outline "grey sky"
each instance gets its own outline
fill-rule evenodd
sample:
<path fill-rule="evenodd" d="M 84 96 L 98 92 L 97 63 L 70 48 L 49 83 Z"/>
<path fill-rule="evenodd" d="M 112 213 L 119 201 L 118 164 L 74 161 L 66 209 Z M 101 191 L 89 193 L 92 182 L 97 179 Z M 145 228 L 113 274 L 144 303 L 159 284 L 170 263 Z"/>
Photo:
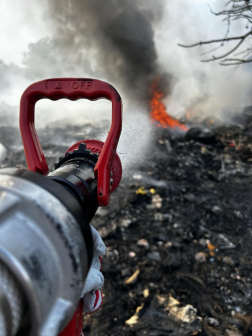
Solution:
<path fill-rule="evenodd" d="M 138 0 L 136 6 L 134 1 L 127 1 L 144 13 L 144 18 L 149 18 L 154 34 L 153 42 L 156 49 L 158 65 L 162 72 L 171 74 L 173 79 L 171 93 L 166 100 L 169 113 L 175 116 L 181 116 L 189 108 L 194 108 L 200 114 L 209 115 L 213 114 L 219 115 L 223 107 L 248 103 L 251 84 L 249 75 L 241 66 L 237 70 L 221 67 L 216 63 L 200 63 L 200 55 L 205 48 L 189 49 L 178 48 L 177 43 L 188 43 L 210 38 L 223 36 L 226 28 L 220 19 L 209 13 L 208 3 L 216 10 L 221 9 L 226 2 L 217 0 L 196 0 L 144 1 Z M 113 85 L 118 88 L 124 99 L 126 113 L 130 110 L 145 110 L 144 106 L 140 107 L 134 94 L 127 92 L 128 82 L 123 79 L 118 66 L 114 72 L 110 64 L 102 61 L 100 49 L 102 38 L 97 30 L 97 41 L 91 45 L 90 34 L 88 28 L 79 35 L 80 43 L 76 42 L 73 49 L 64 48 L 60 42 L 59 23 L 61 18 L 57 21 L 62 8 L 51 5 L 57 2 L 46 2 L 18 0 L 9 0 L 8 2 L 0 1 L 0 19 L 0 69 L 2 80 L 0 87 L 0 101 L 8 105 L 18 107 L 20 97 L 24 89 L 32 82 L 50 77 L 64 77 L 75 76 L 99 78 L 112 81 Z M 47 111 L 54 111 L 50 115 L 51 120 L 68 118 L 71 110 L 70 122 L 79 121 L 80 112 L 82 121 L 91 118 L 97 105 L 102 112 L 102 117 L 109 117 L 110 104 L 106 102 L 93 103 L 85 102 L 54 102 L 44 101 L 38 105 L 42 112 L 38 115 L 37 119 L 40 123 L 47 122 L 48 118 Z M 92 27 L 92 10 L 88 7 L 83 7 L 83 14 L 80 7 L 78 14 L 78 20 L 86 20 L 89 16 L 85 9 L 90 9 L 90 32 Z M 75 22 L 75 17 L 71 17 L 67 24 L 70 32 Z M 239 24 L 234 27 L 234 34 L 245 28 Z M 83 114 L 82 109 L 83 103 L 89 112 Z M 108 15 L 108 20 L 113 20 L 113 15 Z M 109 41 L 104 40 L 104 49 Z M 120 59 L 125 62 L 122 54 Z M 88 0 L 81 1 L 88 4 Z M 61 36 L 65 33 L 63 28 Z M 85 47 L 85 41 L 89 44 Z"/>

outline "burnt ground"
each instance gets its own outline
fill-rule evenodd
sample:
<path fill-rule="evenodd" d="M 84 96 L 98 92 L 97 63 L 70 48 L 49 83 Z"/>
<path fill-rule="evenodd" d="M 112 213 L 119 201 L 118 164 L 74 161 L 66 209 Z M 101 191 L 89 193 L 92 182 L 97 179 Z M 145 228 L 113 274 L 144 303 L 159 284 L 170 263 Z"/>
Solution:
<path fill-rule="evenodd" d="M 100 310 L 84 318 L 84 328 L 85 336 L 116 335 L 143 335 L 160 336 L 165 335 L 180 336 L 184 335 L 227 336 L 252 335 L 252 208 L 251 203 L 252 181 L 252 127 L 249 123 L 245 126 L 227 126 L 216 129 L 217 139 L 209 145 L 194 140 L 186 141 L 182 138 L 174 137 L 166 130 L 157 129 L 153 135 L 153 145 L 145 162 L 140 164 L 137 170 L 126 176 L 112 196 L 109 207 L 99 210 L 92 223 L 98 229 L 108 249 L 107 254 L 103 259 L 103 272 L 105 277 L 104 302 Z M 39 135 L 49 162 L 51 166 L 71 144 L 82 139 L 95 137 L 100 130 L 86 126 L 83 131 L 89 135 L 82 137 L 83 127 L 68 127 L 61 139 L 61 130 L 56 128 L 40 130 Z M 0 166 L 25 166 L 25 161 L 17 129 L 2 127 L 0 131 L 0 142 L 8 149 L 7 156 Z"/>

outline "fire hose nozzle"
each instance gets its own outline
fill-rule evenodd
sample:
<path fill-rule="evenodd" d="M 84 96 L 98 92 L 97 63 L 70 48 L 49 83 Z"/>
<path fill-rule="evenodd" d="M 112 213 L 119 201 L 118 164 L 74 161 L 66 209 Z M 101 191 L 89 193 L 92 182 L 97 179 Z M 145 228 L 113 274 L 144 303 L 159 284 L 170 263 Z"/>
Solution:
<path fill-rule="evenodd" d="M 62 78 L 64 79 L 50 79 L 35 83 L 26 89 L 21 99 L 20 110 L 20 126 L 28 169 L 7 168 L 0 170 L 0 336 L 58 336 L 68 325 L 80 304 L 84 286 L 93 258 L 93 237 L 89 223 L 97 210 L 98 206 L 105 206 L 109 203 L 110 195 L 119 184 L 122 173 L 122 166 L 116 150 L 121 130 L 122 116 L 122 105 L 120 96 L 112 86 L 104 82 L 91 79 Z M 63 98 L 74 100 L 85 98 L 92 100 L 103 98 L 112 100 L 112 124 L 105 143 L 95 140 L 83 140 L 71 146 L 55 165 L 55 169 L 48 174 L 48 166 L 35 129 L 34 120 L 35 103 L 42 98 L 57 100 Z M 82 322 L 74 323 L 74 328 L 80 333 Z"/>
<path fill-rule="evenodd" d="M 120 95 L 113 86 L 100 80 L 83 78 L 54 78 L 41 81 L 30 85 L 25 91 L 22 96 L 20 106 L 20 128 L 23 141 L 26 158 L 29 170 L 46 175 L 48 171 L 48 166 L 43 153 L 34 125 L 34 111 L 36 102 L 41 99 L 46 98 L 53 100 L 58 100 L 64 98 L 75 100 L 83 98 L 91 100 L 95 100 L 103 98 L 110 100 L 112 103 L 112 124 L 106 140 L 102 149 L 97 163 L 94 170 L 97 181 L 97 198 L 99 207 L 108 205 L 110 197 L 110 178 L 111 168 L 115 154 L 121 131 L 122 123 L 122 103 Z"/>
<path fill-rule="evenodd" d="M 2 319 L 8 336 L 16 336 L 16 330 L 23 330 L 21 335 L 30 336 L 56 336 L 67 325 L 74 313 L 81 295 L 92 257 L 92 236 L 89 224 L 84 222 L 85 213 L 79 203 L 69 191 L 48 178 L 26 170 L 12 168 L 0 170 L 0 304 L 0 332 Z M 11 333 L 7 332 L 11 327 Z M 1 336 L 6 334 L 0 333 Z"/>

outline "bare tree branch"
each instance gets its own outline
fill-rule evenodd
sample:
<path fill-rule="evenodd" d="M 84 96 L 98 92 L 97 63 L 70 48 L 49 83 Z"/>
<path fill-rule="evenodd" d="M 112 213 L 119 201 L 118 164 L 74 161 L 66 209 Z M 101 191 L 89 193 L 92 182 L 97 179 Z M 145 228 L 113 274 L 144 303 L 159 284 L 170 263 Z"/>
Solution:
<path fill-rule="evenodd" d="M 234 51 L 238 49 L 240 45 L 241 45 L 248 35 L 246 35 L 242 37 L 240 42 L 232 49 L 225 54 L 222 55 L 218 57 L 212 56 L 214 58 L 206 60 L 202 60 L 202 62 L 208 62 L 221 59 L 226 57 L 227 56 L 228 56 L 234 52 Z M 248 33 L 251 34 L 251 33 L 252 32 Z"/>
<path fill-rule="evenodd" d="M 214 52 L 219 49 L 223 47 L 223 44 L 219 45 L 221 46 L 215 47 L 215 48 L 211 50 L 201 54 L 201 56 L 205 56 L 207 54 Z"/>
<path fill-rule="evenodd" d="M 186 48 L 191 48 L 196 46 L 200 46 L 202 45 L 215 43 L 224 42 L 228 42 L 230 41 L 243 39 L 243 40 L 251 34 L 252 34 L 252 30 L 248 33 L 242 36 L 231 37 L 227 38 L 220 39 L 207 41 L 201 41 L 194 44 L 189 45 L 185 45 L 179 44 L 177 45 Z"/>
<path fill-rule="evenodd" d="M 222 59 L 221 63 L 234 62 L 244 63 L 248 63 L 252 62 L 252 59 L 248 60 L 233 58 L 235 59 L 230 58 L 230 59 L 228 58 L 223 60 Z M 227 65 L 226 63 L 225 65 Z"/>
<path fill-rule="evenodd" d="M 224 16 L 223 21 L 227 21 L 227 30 L 225 36 L 221 39 L 215 39 L 207 41 L 201 41 L 194 44 L 189 45 L 177 44 L 180 46 L 186 48 L 190 48 L 210 44 L 221 43 L 221 45 L 213 50 L 207 52 L 202 55 L 204 55 L 215 51 L 222 47 L 227 42 L 231 42 L 237 40 L 238 42 L 233 48 L 219 56 L 212 55 L 212 58 L 201 61 L 203 62 L 209 62 L 218 60 L 222 60 L 219 64 L 227 66 L 228 65 L 234 65 L 252 62 L 252 59 L 248 59 L 252 52 L 252 47 L 242 51 L 233 56 L 235 56 L 243 54 L 243 58 L 225 58 L 231 55 L 234 51 L 238 50 L 245 40 L 249 41 L 252 36 L 252 26 L 251 26 L 249 31 L 245 34 L 240 36 L 228 37 L 230 30 L 231 22 L 239 20 L 243 20 L 247 23 L 246 28 L 248 29 L 250 24 L 252 25 L 252 0 L 229 0 L 225 6 L 231 5 L 231 8 L 223 10 L 217 13 L 213 11 L 209 5 L 211 13 L 217 16 Z"/>

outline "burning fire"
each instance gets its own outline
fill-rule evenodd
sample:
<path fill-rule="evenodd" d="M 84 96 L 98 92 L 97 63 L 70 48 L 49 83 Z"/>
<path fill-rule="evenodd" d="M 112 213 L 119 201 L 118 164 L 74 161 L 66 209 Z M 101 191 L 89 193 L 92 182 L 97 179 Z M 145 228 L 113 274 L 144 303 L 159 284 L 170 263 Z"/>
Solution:
<path fill-rule="evenodd" d="M 186 112 L 186 119 L 195 119 L 196 118 L 196 114 L 194 110 L 192 108 L 188 108 Z"/>
<path fill-rule="evenodd" d="M 153 83 L 151 87 L 152 98 L 150 102 L 151 112 L 151 119 L 155 122 L 158 127 L 168 128 L 169 127 L 174 129 L 179 128 L 179 129 L 185 131 L 189 129 L 185 126 L 186 125 L 180 123 L 178 120 L 174 119 L 167 113 L 165 105 L 162 103 L 162 99 L 164 95 L 158 88 L 158 85 L 160 78 L 157 78 Z"/>
<path fill-rule="evenodd" d="M 216 125 L 217 125 L 217 120 L 213 118 L 203 118 L 198 116 L 196 111 L 191 108 L 188 108 L 186 112 L 186 116 L 185 116 L 187 120 L 193 121 L 195 123 L 201 124 L 203 123 L 207 125 L 208 127 L 212 127 Z"/>

